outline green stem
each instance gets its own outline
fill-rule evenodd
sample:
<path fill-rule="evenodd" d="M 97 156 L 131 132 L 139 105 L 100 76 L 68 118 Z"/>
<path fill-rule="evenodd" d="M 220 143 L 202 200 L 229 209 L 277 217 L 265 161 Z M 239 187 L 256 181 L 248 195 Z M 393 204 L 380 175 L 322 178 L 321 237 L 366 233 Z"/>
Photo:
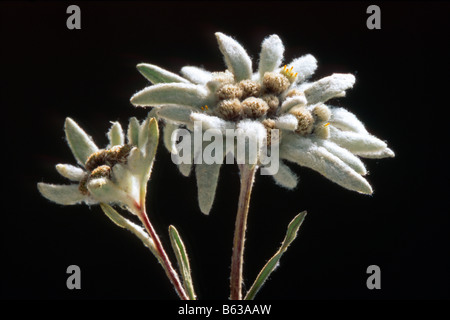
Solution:
<path fill-rule="evenodd" d="M 241 185 L 239 198 L 238 209 L 236 218 L 231 267 L 230 284 L 230 300 L 242 300 L 243 264 L 244 256 L 243 258 L 246 226 L 252 188 L 257 167 L 244 164 L 239 166 L 241 175 L 240 180 Z"/>

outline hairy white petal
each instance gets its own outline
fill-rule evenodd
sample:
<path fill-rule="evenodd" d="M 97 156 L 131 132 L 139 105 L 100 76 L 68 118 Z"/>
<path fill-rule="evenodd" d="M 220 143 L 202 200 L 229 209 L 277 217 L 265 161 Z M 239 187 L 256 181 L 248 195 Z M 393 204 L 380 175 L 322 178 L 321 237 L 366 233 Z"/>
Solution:
<path fill-rule="evenodd" d="M 86 134 L 86 132 L 78 126 L 78 124 L 70 118 L 66 118 L 65 124 L 65 128 L 66 138 L 68 142 L 70 148 L 77 161 L 84 166 L 87 160 L 90 155 L 98 150 L 98 148 L 95 144 L 90 136 Z"/>
<path fill-rule="evenodd" d="M 296 187 L 298 183 L 298 178 L 296 174 L 286 165 L 284 163 L 280 161 L 279 166 L 278 172 L 274 175 L 272 176 L 276 183 L 281 186 L 288 189 L 292 189 Z"/>
<path fill-rule="evenodd" d="M 261 79 L 260 76 L 259 72 L 256 72 L 252 74 L 251 80 L 255 82 L 260 82 Z"/>
<path fill-rule="evenodd" d="M 176 74 L 159 67 L 155 65 L 142 63 L 137 65 L 137 69 L 142 75 L 154 84 L 163 83 L 171 83 L 175 82 L 186 83 L 190 83 L 189 81 Z"/>
<path fill-rule="evenodd" d="M 336 156 L 332 154 L 324 148 L 316 145 L 309 139 L 292 135 L 285 138 L 285 142 L 281 145 L 280 156 L 285 159 L 296 163 L 302 166 L 308 167 L 320 173 L 330 180 L 347 189 L 367 194 L 371 194 L 372 190 L 370 185 L 364 178 Z"/>
<path fill-rule="evenodd" d="M 298 121 L 296 117 L 294 115 L 290 114 L 285 114 L 275 119 L 275 127 L 279 129 L 289 130 L 292 131 L 296 130 L 298 125 Z"/>
<path fill-rule="evenodd" d="M 129 144 L 138 146 L 140 125 L 137 119 L 138 118 L 133 117 L 129 119 L 129 123 L 127 133 L 127 140 Z"/>
<path fill-rule="evenodd" d="M 360 133 L 368 133 L 364 125 L 354 114 L 343 108 L 337 107 L 330 107 L 331 114 L 330 123 L 335 127 L 344 131 L 352 131 Z"/>
<path fill-rule="evenodd" d="M 219 46 L 219 48 L 223 55 L 226 64 L 228 69 L 234 74 L 236 82 L 247 79 L 251 79 L 252 75 L 252 62 L 250 58 L 243 47 L 235 40 L 228 36 L 222 33 L 219 32 L 215 33 Z"/>
<path fill-rule="evenodd" d="M 395 157 L 395 153 L 390 148 L 386 148 L 381 150 L 370 152 L 358 152 L 354 153 L 361 157 L 368 158 L 372 158 L 377 159 L 391 157 Z"/>
<path fill-rule="evenodd" d="M 275 70 L 281 64 L 283 57 L 284 51 L 284 47 L 282 42 L 280 38 L 276 35 L 272 35 L 263 40 L 262 47 L 260 55 L 259 69 L 259 75 L 261 80 L 266 72 L 271 72 Z"/>
<path fill-rule="evenodd" d="M 217 129 L 222 131 L 226 129 L 233 129 L 234 127 L 234 123 L 228 122 L 216 116 L 211 116 L 205 113 L 193 112 L 190 116 L 191 121 L 201 121 L 202 123 L 202 129 L 204 130 L 213 129 Z"/>
<path fill-rule="evenodd" d="M 57 171 L 64 177 L 73 181 L 81 181 L 84 176 L 85 176 L 86 172 L 82 169 L 78 167 L 68 164 L 57 164 L 56 167 Z"/>
<path fill-rule="evenodd" d="M 85 201 L 88 203 L 94 203 L 91 201 L 79 191 L 78 186 L 74 184 L 72 185 L 58 185 L 43 183 L 38 183 L 38 189 L 43 196 L 49 200 L 59 204 L 66 205 L 73 205 Z"/>
<path fill-rule="evenodd" d="M 349 151 L 328 140 L 314 139 L 314 142 L 328 150 L 331 153 L 336 156 L 348 165 L 359 174 L 363 175 L 367 174 L 366 168 L 361 160 Z"/>
<path fill-rule="evenodd" d="M 211 81 L 212 77 L 212 73 L 204 69 L 193 66 L 186 66 L 181 69 L 181 74 L 187 79 L 194 83 L 199 84 L 205 84 L 210 81 Z"/>
<path fill-rule="evenodd" d="M 387 146 L 385 142 L 379 139 L 372 135 L 368 134 L 364 134 L 358 133 L 351 131 L 342 131 L 331 125 L 329 126 L 330 134 L 330 141 L 334 142 L 340 146 L 347 149 L 353 153 L 378 151 L 386 148 Z"/>
<path fill-rule="evenodd" d="M 198 198 L 200 209 L 204 214 L 209 214 L 213 203 L 218 182 L 219 175 L 221 164 L 212 164 L 210 165 L 202 163 L 195 166 L 195 170 L 197 182 L 198 192 Z"/>
<path fill-rule="evenodd" d="M 306 105 L 307 101 L 305 97 L 306 96 L 294 96 L 286 99 L 282 104 L 279 111 L 280 113 L 284 113 L 288 112 L 291 108 L 298 105 L 303 106 L 301 105 Z"/>
<path fill-rule="evenodd" d="M 254 121 L 246 119 L 239 122 L 236 127 L 237 144 L 237 148 L 243 147 L 244 154 L 237 151 L 236 155 L 237 163 L 240 164 L 246 163 L 247 164 L 257 164 L 260 154 L 261 149 L 263 145 L 264 140 L 267 136 L 267 132 L 263 124 L 258 121 Z"/>
<path fill-rule="evenodd" d="M 301 57 L 295 59 L 290 63 L 286 66 L 290 67 L 288 68 L 293 67 L 292 72 L 294 73 L 298 73 L 296 82 L 302 82 L 304 81 L 312 75 L 313 75 L 315 71 L 317 68 L 317 60 L 312 55 L 308 54 Z"/>
<path fill-rule="evenodd" d="M 248 119 L 247 119 L 240 121 L 237 126 L 237 130 L 241 131 L 242 133 L 243 134 L 255 136 L 258 141 L 262 141 L 266 136 L 267 132 L 264 126 L 261 122 Z"/>
<path fill-rule="evenodd" d="M 199 107 L 203 106 L 208 103 L 209 91 L 203 87 L 195 84 L 175 83 L 166 83 L 164 84 L 159 84 L 145 88 L 134 95 L 131 99 L 131 103 L 137 106 L 158 106 L 166 104 L 173 104 L 186 106 Z"/>
<path fill-rule="evenodd" d="M 343 91 L 353 87 L 355 81 L 355 77 L 351 74 L 337 74 L 337 73 L 330 76 L 321 79 L 313 83 L 309 88 L 305 90 L 305 94 L 308 104 L 313 104 L 326 101 L 337 96 L 341 96 Z"/>
<path fill-rule="evenodd" d="M 123 145 L 124 143 L 124 135 L 123 130 L 119 122 L 112 122 L 112 126 L 109 131 L 108 130 L 107 136 L 110 142 L 110 143 L 107 148 L 111 148 L 113 146 L 119 145 Z"/>
<path fill-rule="evenodd" d="M 159 117 L 177 124 L 187 124 L 192 122 L 190 116 L 194 109 L 189 107 L 174 105 L 169 105 L 167 106 L 163 106 L 158 109 L 157 113 L 158 117 Z"/>

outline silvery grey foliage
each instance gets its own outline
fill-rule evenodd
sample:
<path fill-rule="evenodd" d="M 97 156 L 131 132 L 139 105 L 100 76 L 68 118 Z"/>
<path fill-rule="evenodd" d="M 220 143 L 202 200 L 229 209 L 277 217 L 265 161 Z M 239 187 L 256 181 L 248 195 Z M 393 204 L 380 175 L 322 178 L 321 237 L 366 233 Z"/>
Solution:
<path fill-rule="evenodd" d="M 271 146 L 271 152 L 282 160 L 272 176 L 277 184 L 288 189 L 296 188 L 299 179 L 285 162 L 292 162 L 312 169 L 345 188 L 365 194 L 372 194 L 372 188 L 365 178 L 367 171 L 360 158 L 378 158 L 393 157 L 394 153 L 385 142 L 370 134 L 354 114 L 346 109 L 328 104 L 329 100 L 345 96 L 347 90 L 352 88 L 355 82 L 354 75 L 337 73 L 315 81 L 310 80 L 317 67 L 317 60 L 311 55 L 305 55 L 283 65 L 284 46 L 278 35 L 272 35 L 263 40 L 257 71 L 253 70 L 252 61 L 243 47 L 233 38 L 219 32 L 215 34 L 226 66 L 224 71 L 211 72 L 195 66 L 184 66 L 179 75 L 154 65 L 142 63 L 136 67 L 153 84 L 134 94 L 130 101 L 136 106 L 155 107 L 141 124 L 135 117 L 130 119 L 126 136 L 119 122 L 114 122 L 107 134 L 110 144 L 104 149 L 99 149 L 91 137 L 70 118 L 66 118 L 65 129 L 67 142 L 78 164 L 56 164 L 57 171 L 72 183 L 60 185 L 39 182 L 38 188 L 42 195 L 52 201 L 62 205 L 87 204 L 99 204 L 106 215 L 117 225 L 134 233 L 155 255 L 181 299 L 196 299 L 187 252 L 180 235 L 174 226 L 169 227 L 170 240 L 177 260 L 181 277 L 174 268 L 146 212 L 147 185 L 158 145 L 159 133 L 155 116 L 164 121 L 164 146 L 175 155 L 177 151 L 177 133 L 181 127 L 189 132 L 201 131 L 202 136 L 212 132 L 228 138 L 231 130 L 238 134 L 232 138 L 248 137 L 257 143 L 257 152 L 240 162 L 239 146 L 225 147 L 219 158 L 236 158 L 241 174 L 241 188 L 236 219 L 230 279 L 230 299 L 253 299 L 278 264 L 281 257 L 295 238 L 307 212 L 301 212 L 290 223 L 280 248 L 262 269 L 244 298 L 242 294 L 244 245 L 247 217 L 256 169 L 268 170 L 267 153 L 261 152 Z M 202 161 L 201 153 L 211 147 L 201 139 L 199 151 L 192 152 L 188 163 L 177 163 L 182 175 L 189 176 L 194 165 L 197 182 L 199 206 L 202 212 L 208 214 L 212 208 L 222 163 Z M 126 209 L 138 217 L 143 226 L 133 222 L 114 209 L 113 205 Z"/>
<path fill-rule="evenodd" d="M 106 149 L 100 150 L 89 135 L 71 118 L 67 118 L 65 124 L 65 131 L 68 144 L 77 161 L 78 165 L 64 164 L 57 164 L 56 169 L 64 177 L 72 181 L 71 184 L 58 185 L 46 183 L 38 183 L 38 188 L 42 195 L 53 202 L 65 205 L 71 205 L 84 202 L 88 204 L 111 203 L 119 204 L 128 207 L 132 213 L 137 205 L 141 206 L 145 205 L 146 188 L 154 158 L 157 144 L 157 125 L 154 119 L 147 118 L 141 125 L 136 118 L 131 118 L 128 126 L 127 143 L 125 143 L 125 136 L 120 123 L 114 121 L 107 135 L 110 142 Z"/>
<path fill-rule="evenodd" d="M 317 67 L 317 59 L 308 54 L 295 59 L 283 66 L 284 45 L 278 35 L 272 35 L 263 40 L 257 71 L 253 72 L 252 61 L 243 47 L 234 39 L 222 33 L 216 33 L 220 51 L 223 55 L 226 67 L 226 71 L 212 72 L 193 66 L 186 66 L 181 69 L 181 76 L 150 64 L 140 64 L 137 69 L 154 84 L 134 94 L 130 101 L 136 106 L 155 107 L 157 116 L 166 122 L 164 133 L 165 146 L 171 152 L 174 148 L 172 133 L 181 126 L 193 131 L 194 121 L 201 121 L 203 129 L 217 129 L 225 135 L 227 129 L 243 129 L 254 136 L 257 141 L 268 141 L 271 128 L 280 130 L 279 144 L 280 158 L 313 169 L 344 188 L 370 195 L 373 189 L 364 177 L 367 172 L 361 158 L 376 158 L 393 157 L 394 153 L 385 142 L 370 134 L 353 113 L 341 107 L 334 107 L 327 102 L 332 99 L 345 96 L 347 90 L 352 88 L 355 82 L 354 75 L 337 73 L 315 81 L 310 80 Z M 213 204 L 220 165 L 195 164 L 200 208 L 207 215 Z M 272 176 L 277 184 L 288 189 L 296 188 L 298 178 L 285 163 L 280 163 L 279 171 Z M 184 163 L 178 166 L 183 175 L 190 175 L 191 165 Z"/>

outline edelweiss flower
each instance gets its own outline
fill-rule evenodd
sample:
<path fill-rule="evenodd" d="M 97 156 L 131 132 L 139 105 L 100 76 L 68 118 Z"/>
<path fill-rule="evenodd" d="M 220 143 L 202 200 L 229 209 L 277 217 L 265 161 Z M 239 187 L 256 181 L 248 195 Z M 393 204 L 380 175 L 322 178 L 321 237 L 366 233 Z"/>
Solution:
<path fill-rule="evenodd" d="M 65 124 L 65 131 L 68 144 L 79 165 L 61 164 L 56 165 L 57 171 L 63 176 L 77 183 L 66 185 L 58 185 L 43 183 L 38 183 L 38 189 L 44 197 L 59 204 L 71 205 L 83 202 L 87 204 L 113 203 L 125 206 L 132 212 L 136 213 L 138 208 L 145 207 L 146 188 L 154 158 L 158 141 L 158 130 L 156 120 L 148 117 L 141 125 L 136 118 L 131 118 L 129 123 L 126 145 L 123 131 L 121 125 L 117 122 L 112 123 L 112 127 L 107 134 L 110 143 L 106 149 L 99 150 L 91 138 L 72 119 L 67 118 Z"/>
<path fill-rule="evenodd" d="M 221 33 L 215 33 L 227 68 L 224 72 L 210 72 L 194 66 L 186 66 L 181 69 L 182 77 L 154 65 L 142 64 L 137 66 L 139 71 L 154 84 L 135 94 L 130 100 L 134 105 L 158 107 L 156 114 L 166 121 L 164 132 L 165 146 L 172 152 L 174 148 L 172 134 L 178 127 L 183 126 L 192 131 L 195 121 L 201 121 L 203 130 L 212 129 L 218 130 L 225 134 L 227 129 L 235 129 L 254 136 L 256 140 L 270 144 L 274 141 L 270 138 L 273 129 L 279 129 L 278 145 L 281 158 L 315 170 L 334 182 L 348 189 L 367 194 L 372 194 L 372 188 L 363 176 L 367 173 L 364 165 L 358 157 L 374 158 L 393 157 L 394 153 L 387 146 L 385 142 L 369 134 L 362 123 L 350 112 L 345 109 L 324 104 L 330 99 L 345 96 L 346 90 L 353 87 L 356 78 L 350 74 L 334 74 L 314 82 L 307 81 L 317 68 L 317 60 L 311 55 L 302 56 L 283 66 L 284 47 L 278 35 L 268 36 L 262 43 L 258 71 L 253 73 L 252 62 L 244 48 L 232 38 Z M 195 168 L 200 208 L 205 214 L 209 213 L 213 202 L 221 164 L 198 163 Z M 298 179 L 286 164 L 280 163 L 279 170 L 273 177 L 277 184 L 290 189 L 296 187 Z M 190 174 L 192 164 L 179 164 L 180 171 L 186 176 Z"/>

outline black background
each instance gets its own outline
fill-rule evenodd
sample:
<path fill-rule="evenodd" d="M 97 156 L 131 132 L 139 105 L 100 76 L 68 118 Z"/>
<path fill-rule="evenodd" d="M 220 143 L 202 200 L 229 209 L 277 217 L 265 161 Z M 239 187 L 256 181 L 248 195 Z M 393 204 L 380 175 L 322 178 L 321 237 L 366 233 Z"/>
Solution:
<path fill-rule="evenodd" d="M 135 69 L 136 64 L 147 61 L 177 73 L 185 65 L 200 65 L 209 70 L 224 70 L 224 64 L 213 33 L 219 31 L 231 35 L 244 45 L 256 65 L 262 40 L 270 34 L 278 34 L 286 45 L 285 62 L 307 53 L 313 54 L 320 62 L 314 80 L 337 72 L 355 74 L 358 82 L 346 97 L 333 102 L 354 112 L 374 135 L 387 141 L 396 154 L 395 159 L 367 160 L 368 178 L 375 191 L 373 196 L 364 196 L 341 188 L 309 169 L 291 166 L 301 177 L 297 190 L 287 191 L 275 185 L 270 177 L 257 175 L 249 214 L 244 271 L 247 288 L 283 239 L 287 224 L 299 212 L 306 209 L 309 213 L 296 240 L 281 261 L 281 265 L 258 295 L 258 299 L 449 299 L 448 127 L 448 71 L 448 55 L 444 50 L 448 37 L 448 3 L 320 2 L 204 2 L 20 2 L 0 4 L 1 41 L 1 101 L 3 129 L 1 236 L 1 296 L 7 299 L 75 299 L 80 298 L 177 299 L 155 258 L 132 234 L 113 225 L 96 206 L 59 206 L 41 197 L 36 188 L 36 182 L 65 183 L 53 167 L 58 163 L 75 163 L 65 142 L 63 128 L 65 117 L 72 116 L 103 147 L 110 121 L 120 121 L 124 127 L 131 115 L 143 119 L 149 110 L 133 108 L 129 97 L 149 84 Z M 169 245 L 166 229 L 171 223 L 178 227 L 188 249 L 199 299 L 227 299 L 231 248 L 239 186 L 238 170 L 235 166 L 223 166 L 214 206 L 209 216 L 204 216 L 198 209 L 195 179 L 183 177 L 171 162 L 169 153 L 160 145 L 149 188 L 148 198 L 150 217 L 168 249 Z M 82 290 L 66 289 L 66 267 L 72 264 L 80 266 Z M 366 9 L 372 3 L 381 7 L 382 30 L 368 30 Z M 66 9 L 72 3 L 81 7 L 81 30 L 68 30 Z M 368 290 L 366 268 L 373 264 L 381 267 L 381 290 Z"/>

